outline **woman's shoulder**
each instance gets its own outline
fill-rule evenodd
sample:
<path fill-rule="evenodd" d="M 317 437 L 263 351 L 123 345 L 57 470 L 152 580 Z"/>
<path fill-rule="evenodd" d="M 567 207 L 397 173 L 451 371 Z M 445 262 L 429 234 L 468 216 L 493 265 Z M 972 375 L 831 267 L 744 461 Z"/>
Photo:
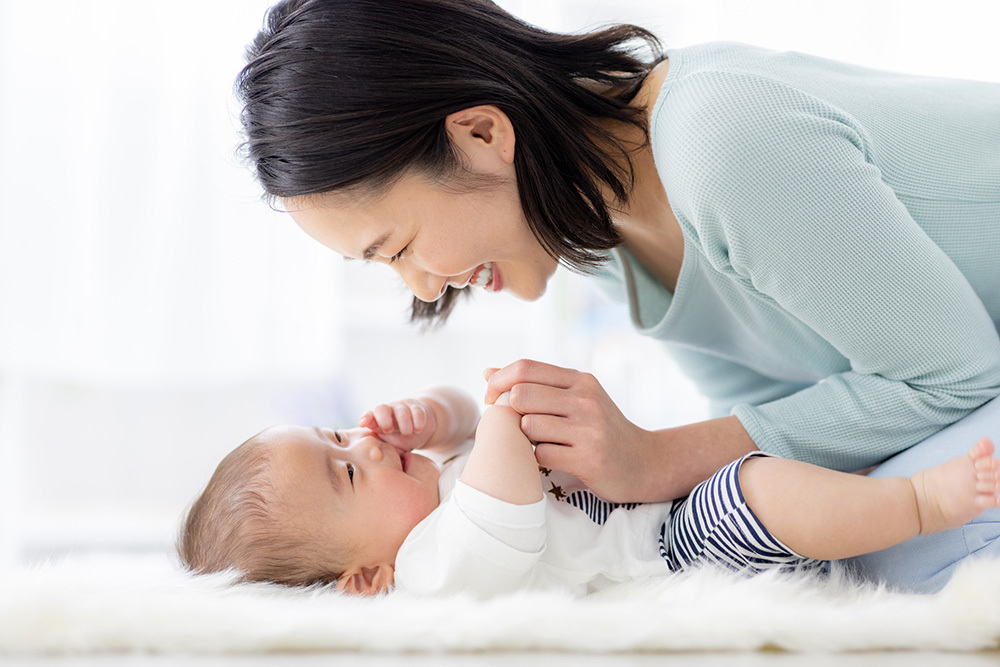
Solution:
<path fill-rule="evenodd" d="M 790 52 L 780 52 L 745 43 L 726 41 L 717 41 L 667 49 L 666 54 L 671 71 L 664 84 L 662 92 L 667 91 L 682 83 L 715 79 L 724 80 L 730 75 L 744 75 L 761 76 L 776 69 L 780 69 L 780 65 L 791 66 L 802 58 L 801 54 Z"/>
<path fill-rule="evenodd" d="M 650 137 L 658 170 L 675 168 L 689 175 L 702 169 L 709 170 L 713 178 L 718 178 L 720 170 L 736 168 L 748 159 L 767 160 L 776 145 L 809 144 L 814 141 L 816 133 L 830 131 L 830 125 L 817 121 L 832 120 L 849 128 L 856 126 L 854 119 L 833 101 L 798 83 L 809 74 L 796 71 L 797 61 L 803 57 L 802 69 L 814 67 L 809 58 L 793 52 L 781 53 L 743 44 L 725 42 L 700 45 L 669 52 L 670 68 L 650 114 Z"/>
<path fill-rule="evenodd" d="M 669 70 L 660 87 L 651 112 L 651 131 L 654 137 L 675 133 L 692 134 L 687 130 L 706 127 L 722 129 L 744 125 L 751 129 L 776 116 L 806 112 L 826 116 L 840 113 L 837 91 L 854 77 L 863 77 L 871 72 L 859 67 L 795 51 L 778 51 L 736 42 L 712 42 L 667 51 Z"/>
<path fill-rule="evenodd" d="M 714 42 L 668 51 L 670 69 L 660 88 L 651 114 L 654 134 L 661 133 L 669 129 L 684 129 L 676 125 L 668 126 L 658 122 L 668 115 L 675 120 L 699 120 L 699 124 L 747 118 L 763 109 L 777 111 L 790 106 L 806 93 L 797 82 L 802 73 L 797 71 L 812 68 L 810 58 L 794 52 L 777 52 L 745 44 L 730 42 Z"/>
<path fill-rule="evenodd" d="M 714 236 L 735 238 L 742 231 L 732 226 L 725 231 L 707 228 L 708 212 L 743 207 L 748 199 L 748 190 L 761 181 L 761 174 L 785 174 L 802 178 L 782 184 L 783 192 L 806 192 L 819 185 L 810 180 L 810 173 L 798 174 L 799 169 L 818 174 L 823 163 L 856 157 L 843 148 L 865 149 L 862 128 L 840 105 L 812 88 L 800 84 L 807 74 L 794 71 L 797 54 L 784 54 L 739 44 L 724 43 L 697 46 L 692 53 L 684 50 L 672 64 L 680 66 L 667 78 L 651 115 L 650 138 L 656 169 L 675 214 L 699 225 L 698 237 L 706 246 Z M 731 215 L 727 223 L 738 227 L 745 216 Z M 808 62 L 802 68 L 814 67 Z"/>

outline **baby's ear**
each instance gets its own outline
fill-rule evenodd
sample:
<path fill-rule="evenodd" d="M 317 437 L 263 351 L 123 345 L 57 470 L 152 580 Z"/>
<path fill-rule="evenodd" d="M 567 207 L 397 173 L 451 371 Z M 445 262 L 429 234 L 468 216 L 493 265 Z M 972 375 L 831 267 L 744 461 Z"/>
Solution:
<path fill-rule="evenodd" d="M 347 570 L 337 581 L 336 589 L 341 592 L 356 595 L 375 595 L 387 591 L 393 582 L 394 576 L 394 567 L 385 563 L 372 567 L 358 567 Z"/>

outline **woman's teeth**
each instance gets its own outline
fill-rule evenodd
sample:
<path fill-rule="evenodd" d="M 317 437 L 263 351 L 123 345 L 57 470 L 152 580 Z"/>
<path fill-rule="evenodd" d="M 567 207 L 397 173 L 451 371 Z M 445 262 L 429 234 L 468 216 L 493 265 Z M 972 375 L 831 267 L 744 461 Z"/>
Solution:
<path fill-rule="evenodd" d="M 469 284 L 478 287 L 484 287 L 489 284 L 492 278 L 492 263 L 488 262 L 475 274 Z"/>

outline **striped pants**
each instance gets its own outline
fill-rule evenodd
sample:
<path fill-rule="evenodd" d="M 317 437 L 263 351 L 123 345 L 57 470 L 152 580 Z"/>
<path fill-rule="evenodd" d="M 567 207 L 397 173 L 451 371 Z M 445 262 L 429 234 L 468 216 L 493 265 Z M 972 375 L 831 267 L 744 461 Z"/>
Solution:
<path fill-rule="evenodd" d="M 777 540 L 763 525 L 746 504 L 739 482 L 738 472 L 743 462 L 749 458 L 768 455 L 761 452 L 754 452 L 727 465 L 695 488 L 687 498 L 675 502 L 668 521 L 661 527 L 660 552 L 673 572 L 704 564 L 716 564 L 733 570 L 754 573 L 777 569 L 783 571 L 827 570 L 829 562 L 802 557 Z"/>

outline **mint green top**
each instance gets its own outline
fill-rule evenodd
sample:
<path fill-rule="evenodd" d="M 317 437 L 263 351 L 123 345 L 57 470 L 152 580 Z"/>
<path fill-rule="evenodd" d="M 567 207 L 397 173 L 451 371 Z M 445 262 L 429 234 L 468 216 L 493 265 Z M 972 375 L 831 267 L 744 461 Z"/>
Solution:
<path fill-rule="evenodd" d="M 739 44 L 716 43 L 669 51 L 670 69 L 653 110 L 651 132 L 655 163 L 684 236 L 684 258 L 674 295 L 655 280 L 622 247 L 597 277 L 611 295 L 629 304 L 634 324 L 641 333 L 662 340 L 711 401 L 713 415 L 735 414 L 761 450 L 842 470 L 865 468 L 925 438 L 1000 393 L 1000 84 L 910 76 L 876 71 L 796 53 L 779 53 Z"/>

